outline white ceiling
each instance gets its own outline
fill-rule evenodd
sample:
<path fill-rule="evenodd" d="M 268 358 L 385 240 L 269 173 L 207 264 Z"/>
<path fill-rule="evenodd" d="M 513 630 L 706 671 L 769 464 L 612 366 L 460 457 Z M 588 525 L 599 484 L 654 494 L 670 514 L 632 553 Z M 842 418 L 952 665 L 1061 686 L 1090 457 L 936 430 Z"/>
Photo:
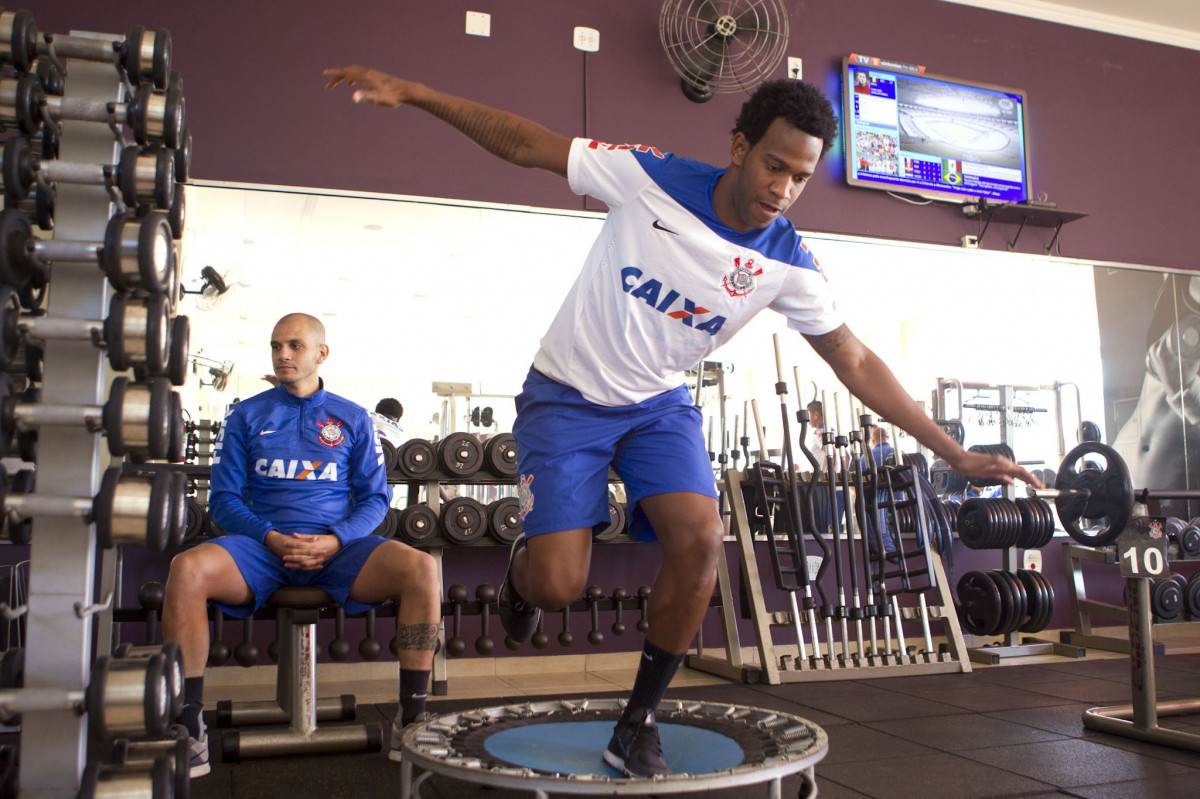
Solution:
<path fill-rule="evenodd" d="M 1009 13 L 1192 49 L 1200 49 L 1200 2 L 1196 0 L 943 0 L 950 2 Z"/>

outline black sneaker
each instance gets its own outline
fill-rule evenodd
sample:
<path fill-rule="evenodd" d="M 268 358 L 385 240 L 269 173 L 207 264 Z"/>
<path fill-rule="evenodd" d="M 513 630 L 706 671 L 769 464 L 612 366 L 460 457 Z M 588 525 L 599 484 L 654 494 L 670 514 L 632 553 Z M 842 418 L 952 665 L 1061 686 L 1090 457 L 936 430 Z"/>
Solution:
<path fill-rule="evenodd" d="M 430 712 L 422 712 L 408 725 L 402 725 L 402 713 L 398 712 L 394 718 L 391 733 L 388 759 L 400 763 L 403 759 L 402 739 L 404 731 L 410 726 L 427 722 L 433 717 Z"/>
<path fill-rule="evenodd" d="M 513 565 L 518 551 L 526 545 L 525 537 L 522 533 L 514 541 L 510 549 L 510 554 L 506 574 L 497 596 L 500 621 L 508 636 L 515 641 L 522 643 L 528 641 L 536 630 L 541 617 L 541 610 L 520 597 L 513 585 L 512 575 Z"/>
<path fill-rule="evenodd" d="M 659 776 L 666 776 L 672 773 L 662 757 L 661 743 L 653 711 L 647 711 L 643 720 L 639 722 L 619 722 L 603 755 L 604 761 L 627 776 L 637 778 L 651 778 Z"/>

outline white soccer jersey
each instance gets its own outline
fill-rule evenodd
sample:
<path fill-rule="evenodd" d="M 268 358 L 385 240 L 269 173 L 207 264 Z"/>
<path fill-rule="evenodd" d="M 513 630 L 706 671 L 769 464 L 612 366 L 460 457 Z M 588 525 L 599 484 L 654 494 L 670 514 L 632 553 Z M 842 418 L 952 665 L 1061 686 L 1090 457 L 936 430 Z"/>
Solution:
<path fill-rule="evenodd" d="M 761 309 L 769 307 L 787 316 L 790 329 L 819 336 L 843 324 L 827 280 L 792 224 L 781 216 L 765 229 L 734 231 L 717 219 L 711 194 L 723 170 L 644 146 L 607 144 L 575 138 L 570 149 L 568 174 L 571 190 L 603 200 L 611 209 L 578 277 L 542 341 L 534 360 L 535 368 L 555 380 L 576 388 L 587 400 L 606 407 L 634 404 L 681 385 L 684 372 L 732 337 Z"/>

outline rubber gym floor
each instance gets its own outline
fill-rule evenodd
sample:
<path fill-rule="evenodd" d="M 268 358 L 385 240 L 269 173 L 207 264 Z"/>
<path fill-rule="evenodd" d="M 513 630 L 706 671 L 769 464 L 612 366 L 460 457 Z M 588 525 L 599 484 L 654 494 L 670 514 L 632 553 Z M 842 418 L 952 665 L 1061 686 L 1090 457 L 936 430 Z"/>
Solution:
<path fill-rule="evenodd" d="M 1073 659 L 1056 658 L 1033 664 L 975 668 L 971 673 L 794 684 L 776 686 L 727 683 L 669 689 L 666 699 L 703 700 L 761 707 L 801 716 L 821 726 L 829 736 L 828 755 L 815 767 L 819 796 L 828 799 L 979 799 L 994 797 L 1082 797 L 1088 799 L 1196 799 L 1200 794 L 1200 754 L 1086 730 L 1081 715 L 1089 708 L 1130 702 L 1130 667 L 1127 657 Z M 191 782 L 192 799 L 258 799 L 328 797 L 395 799 L 399 794 L 400 767 L 381 753 L 273 758 L 232 764 L 220 762 L 221 733 L 210 725 L 213 772 Z M 1159 699 L 1200 696 L 1200 653 L 1158 655 L 1155 668 Z M 532 792 L 489 788 L 434 774 L 422 787 L 422 797 L 504 799 L 533 796 Z M 452 680 L 448 697 L 431 697 L 430 710 L 444 713 L 532 700 L 529 695 L 454 700 Z M 360 704 L 358 718 L 390 726 L 397 704 Z M 767 796 L 766 784 L 703 793 L 713 799 Z M 1200 734 L 1199 715 L 1160 719 L 1164 726 Z M 796 776 L 783 781 L 783 797 L 796 797 L 801 783 Z"/>

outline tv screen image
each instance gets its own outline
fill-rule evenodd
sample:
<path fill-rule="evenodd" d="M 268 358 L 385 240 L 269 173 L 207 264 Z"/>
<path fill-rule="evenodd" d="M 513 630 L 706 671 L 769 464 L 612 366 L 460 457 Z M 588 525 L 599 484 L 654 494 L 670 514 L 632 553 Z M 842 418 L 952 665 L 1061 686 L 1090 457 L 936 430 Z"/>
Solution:
<path fill-rule="evenodd" d="M 1026 101 L 1023 91 L 926 74 L 918 68 L 852 55 L 844 65 L 843 123 L 846 140 L 847 180 L 852 185 L 917 195 L 932 199 L 966 202 L 980 197 L 995 203 L 1026 201 L 1030 196 L 1026 144 Z"/>

